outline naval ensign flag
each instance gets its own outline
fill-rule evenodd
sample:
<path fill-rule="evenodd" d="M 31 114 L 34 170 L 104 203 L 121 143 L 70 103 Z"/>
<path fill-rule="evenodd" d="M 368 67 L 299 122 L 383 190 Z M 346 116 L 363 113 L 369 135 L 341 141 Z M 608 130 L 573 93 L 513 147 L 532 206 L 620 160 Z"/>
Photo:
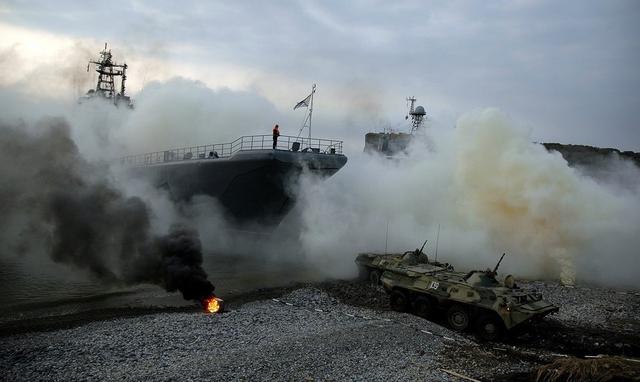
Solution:
<path fill-rule="evenodd" d="M 295 110 L 300 107 L 308 107 L 311 99 L 312 94 L 311 94 L 295 105 L 293 110 Z"/>

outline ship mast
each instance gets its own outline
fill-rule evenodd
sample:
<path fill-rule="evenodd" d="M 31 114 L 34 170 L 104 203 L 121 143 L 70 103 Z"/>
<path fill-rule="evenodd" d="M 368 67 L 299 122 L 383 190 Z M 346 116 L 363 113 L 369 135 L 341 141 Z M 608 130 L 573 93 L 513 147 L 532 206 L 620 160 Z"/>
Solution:
<path fill-rule="evenodd" d="M 311 94 L 297 104 L 294 108 L 294 110 L 300 107 L 308 107 L 308 111 L 305 116 L 304 120 L 298 134 L 299 138 L 305 128 L 308 128 L 309 138 L 311 140 L 311 124 L 312 120 L 313 104 L 314 96 L 316 89 L 316 84 L 313 84 Z"/>
<path fill-rule="evenodd" d="M 96 95 L 109 100 L 117 105 L 119 100 L 130 102 L 129 98 L 125 94 L 125 83 L 127 78 L 126 71 L 128 67 L 126 63 L 122 64 L 115 63 L 112 59 L 113 57 L 111 51 L 108 47 L 107 43 L 105 43 L 104 50 L 100 52 L 100 60 L 98 61 L 90 60 L 86 70 L 89 71 L 89 65 L 93 64 L 96 65 L 96 71 L 98 74 L 98 79 L 95 90 Z M 119 94 L 116 92 L 116 77 L 121 77 L 120 90 Z"/>
<path fill-rule="evenodd" d="M 412 96 L 413 97 L 407 97 L 407 102 L 410 102 L 409 114 L 412 114 L 414 111 L 414 106 L 416 99 L 416 98 Z"/>
<path fill-rule="evenodd" d="M 309 139 L 311 139 L 311 126 L 313 107 L 313 103 L 316 86 L 316 84 L 313 84 L 312 88 L 310 104 L 308 119 L 308 125 Z"/>

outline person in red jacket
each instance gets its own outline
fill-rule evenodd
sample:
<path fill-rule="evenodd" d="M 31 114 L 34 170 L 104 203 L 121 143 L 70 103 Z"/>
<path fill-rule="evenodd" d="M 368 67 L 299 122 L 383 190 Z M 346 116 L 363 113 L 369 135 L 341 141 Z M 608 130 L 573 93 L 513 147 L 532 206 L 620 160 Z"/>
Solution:
<path fill-rule="evenodd" d="M 276 149 L 277 144 L 277 140 L 280 134 L 279 130 L 279 126 L 277 123 L 272 130 L 273 134 L 273 149 Z"/>

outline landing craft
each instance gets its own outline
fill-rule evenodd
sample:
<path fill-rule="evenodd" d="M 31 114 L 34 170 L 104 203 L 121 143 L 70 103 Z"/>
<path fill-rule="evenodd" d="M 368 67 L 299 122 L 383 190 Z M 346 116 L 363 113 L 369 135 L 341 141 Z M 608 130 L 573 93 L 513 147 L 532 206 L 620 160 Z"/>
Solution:
<path fill-rule="evenodd" d="M 118 161 L 134 176 L 148 179 L 157 187 L 167 190 L 173 199 L 187 201 L 197 195 L 213 196 L 223 208 L 227 221 L 239 227 L 247 227 L 254 231 L 274 229 L 293 207 L 294 197 L 290 189 L 304 172 L 326 178 L 340 170 L 348 161 L 342 150 L 343 142 L 339 140 L 315 138 L 311 137 L 311 122 L 316 85 L 312 86 L 310 95 L 296 104 L 294 108 L 307 108 L 307 115 L 297 136 L 280 136 L 275 147 L 271 135 L 259 135 L 243 136 L 229 143 L 204 144 L 195 146 L 167 149 L 160 151 L 123 157 Z M 133 101 L 125 94 L 128 64 L 117 64 L 106 42 L 98 60 L 89 60 L 87 72 L 92 64 L 96 66 L 98 77 L 96 87 L 79 99 L 80 104 L 93 100 L 101 100 L 133 109 Z M 303 129 L 308 129 L 308 137 L 301 136 Z M 120 91 L 116 86 L 120 78 Z"/>
<path fill-rule="evenodd" d="M 158 187 L 166 189 L 175 200 L 190 200 L 194 195 L 204 194 L 216 198 L 224 209 L 229 221 L 239 226 L 252 225 L 253 230 L 277 226 L 294 205 L 294 196 L 290 190 L 292 184 L 305 172 L 327 178 L 339 170 L 347 163 L 347 157 L 342 152 L 342 141 L 288 136 L 279 136 L 276 149 L 272 149 L 272 137 L 268 135 L 242 136 L 231 143 L 212 144 L 167 150 L 121 158 L 122 165 L 130 167 L 131 174 L 149 179 Z"/>
<path fill-rule="evenodd" d="M 292 208 L 294 204 L 294 196 L 291 190 L 303 173 L 325 177 L 329 177 L 341 169 L 347 162 L 347 157 L 342 153 L 343 141 L 311 137 L 311 119 L 315 89 L 314 84 L 311 94 L 293 108 L 304 107 L 308 109 L 307 116 L 298 136 L 280 136 L 274 146 L 272 135 L 259 135 L 243 136 L 229 143 L 204 144 L 123 157 L 119 161 L 133 176 L 147 179 L 155 186 L 166 190 L 174 200 L 187 201 L 197 195 L 207 195 L 215 198 L 223 208 L 225 217 L 234 227 L 257 231 L 269 231 L 276 227 Z M 124 82 L 127 65 L 118 66 L 111 62 L 111 54 L 105 47 L 102 61 L 98 62 L 100 77 L 94 94 L 102 94 L 101 98 L 109 100 L 121 100 L 130 101 L 129 97 L 124 96 Z M 113 76 L 119 74 L 108 67 L 122 67 L 122 91 L 116 95 L 111 89 L 103 93 L 100 89 L 113 85 L 113 80 L 106 81 L 102 79 L 105 74 Z M 303 128 L 309 128 L 309 137 L 301 137 Z"/>

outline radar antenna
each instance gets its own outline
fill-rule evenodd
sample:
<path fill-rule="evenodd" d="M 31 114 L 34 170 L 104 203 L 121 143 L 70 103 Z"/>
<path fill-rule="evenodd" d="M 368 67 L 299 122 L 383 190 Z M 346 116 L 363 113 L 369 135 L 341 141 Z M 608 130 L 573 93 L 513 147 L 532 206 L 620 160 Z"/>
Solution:
<path fill-rule="evenodd" d="M 424 122 L 426 118 L 426 114 L 425 110 L 423 106 L 418 106 L 414 108 L 416 100 L 414 96 L 406 98 L 409 108 L 409 114 L 404 118 L 408 120 L 411 116 L 411 135 L 420 130 L 424 127 Z"/>

